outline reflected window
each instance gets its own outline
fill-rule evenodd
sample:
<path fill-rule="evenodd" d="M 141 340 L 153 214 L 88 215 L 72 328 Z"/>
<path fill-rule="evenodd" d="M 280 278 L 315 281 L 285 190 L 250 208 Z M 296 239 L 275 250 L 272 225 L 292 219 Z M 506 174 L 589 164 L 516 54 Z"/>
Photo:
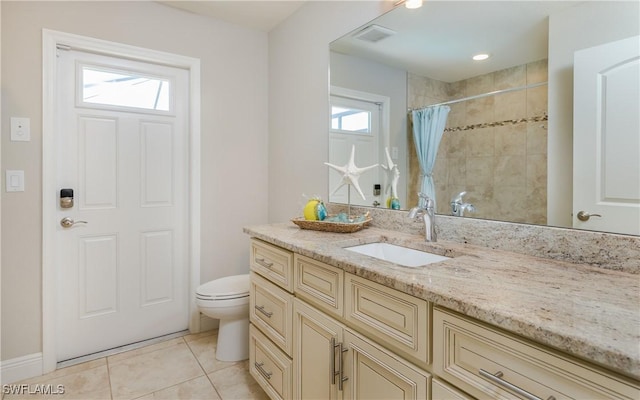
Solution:
<path fill-rule="evenodd" d="M 149 110 L 170 111 L 170 81 L 166 79 L 133 74 L 129 72 L 103 69 L 91 66 L 82 66 L 82 101 L 86 103 L 120 107 L 128 107 Z"/>
<path fill-rule="evenodd" d="M 371 133 L 371 112 L 369 111 L 359 109 L 334 106 L 332 106 L 332 115 L 331 128 L 335 130 L 362 133 Z"/>

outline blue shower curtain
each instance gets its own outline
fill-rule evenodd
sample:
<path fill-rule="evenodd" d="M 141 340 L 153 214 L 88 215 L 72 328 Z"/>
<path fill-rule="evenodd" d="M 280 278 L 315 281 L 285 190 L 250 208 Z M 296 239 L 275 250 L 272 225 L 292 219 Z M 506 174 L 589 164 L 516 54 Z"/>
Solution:
<path fill-rule="evenodd" d="M 421 171 L 420 184 L 420 192 L 425 194 L 435 202 L 435 188 L 432 176 L 438 149 L 444 130 L 450 107 L 446 106 L 436 106 L 412 111 L 413 123 L 413 136 Z M 419 205 L 424 206 L 425 200 L 420 198 Z"/>

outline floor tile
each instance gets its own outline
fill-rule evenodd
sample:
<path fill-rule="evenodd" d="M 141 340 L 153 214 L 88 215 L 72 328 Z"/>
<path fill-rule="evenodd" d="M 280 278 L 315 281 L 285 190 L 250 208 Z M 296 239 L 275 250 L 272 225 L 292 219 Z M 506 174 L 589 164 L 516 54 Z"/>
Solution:
<path fill-rule="evenodd" d="M 183 341 L 174 345 L 124 359 L 112 364 L 108 359 L 113 399 L 131 399 L 155 392 L 195 378 L 205 374 L 186 344 Z"/>
<path fill-rule="evenodd" d="M 37 378 L 34 378 L 27 381 L 32 381 L 35 379 L 39 382 L 49 381 L 54 378 L 57 378 L 73 374 L 95 368 L 107 365 L 106 358 L 101 358 L 99 359 L 63 368 L 57 369 L 56 370 Z"/>
<path fill-rule="evenodd" d="M 244 361 L 227 368 L 222 369 L 207 375 L 220 395 L 222 400 L 268 400 L 269 398 L 256 381 L 250 375 L 248 369 L 248 362 Z"/>
<path fill-rule="evenodd" d="M 217 335 L 218 330 L 216 329 L 214 330 L 210 330 L 194 334 L 188 334 L 184 336 L 183 335 L 184 340 L 188 343 L 191 341 L 200 339 L 204 337 L 215 335 Z"/>
<path fill-rule="evenodd" d="M 220 398 L 209 380 L 205 375 L 191 380 L 147 395 L 139 398 L 136 400 L 174 400 L 178 399 L 183 400 L 218 400 Z"/>
<path fill-rule="evenodd" d="M 43 376 L 36 378 L 29 382 L 26 382 L 31 394 L 27 393 L 20 395 L 5 395 L 3 399 L 7 400 L 28 399 L 35 400 L 55 399 L 62 400 L 70 399 L 89 400 L 107 400 L 111 399 L 111 394 L 109 386 L 109 376 L 106 364 L 98 367 L 82 370 L 61 376 Z M 58 384 L 64 389 L 64 393 L 54 394 L 34 394 L 37 389 L 37 385 L 50 385 L 52 391 L 58 391 Z"/>
<path fill-rule="evenodd" d="M 109 365 L 113 365 L 124 360 L 140 355 L 156 351 L 160 349 L 164 349 L 184 342 L 183 338 L 175 338 L 166 341 L 147 346 L 117 354 L 112 355 L 107 357 Z"/>
<path fill-rule="evenodd" d="M 248 362 L 223 362 L 215 360 L 215 351 L 217 339 L 217 330 L 170 339 L 163 342 L 59 369 L 49 374 L 16 383 L 25 384 L 28 390 L 21 394 L 3 395 L 2 400 L 28 399 L 32 400 L 65 399 L 100 400 L 123 399 L 152 400 L 174 399 L 187 400 L 268 400 L 267 396 L 248 372 Z M 35 392 L 48 386 L 50 390 L 56 391 L 58 385 L 64 386 L 64 393 L 43 395 Z"/>
<path fill-rule="evenodd" d="M 204 336 L 187 341 L 187 344 L 193 353 L 197 358 L 202 367 L 207 374 L 224 368 L 227 368 L 235 364 L 235 362 L 228 362 L 220 361 L 215 358 L 217 339 L 217 334 L 212 334 Z"/>

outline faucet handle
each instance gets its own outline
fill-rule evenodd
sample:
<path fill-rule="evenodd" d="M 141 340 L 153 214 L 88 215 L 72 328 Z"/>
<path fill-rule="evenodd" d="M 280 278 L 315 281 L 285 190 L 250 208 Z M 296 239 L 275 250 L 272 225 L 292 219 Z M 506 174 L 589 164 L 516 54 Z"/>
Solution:
<path fill-rule="evenodd" d="M 462 201 L 463 196 L 467 194 L 466 190 L 461 192 L 453 196 L 451 200 L 451 203 L 462 203 L 463 199 Z"/>
<path fill-rule="evenodd" d="M 425 206 L 423 207 L 428 208 L 433 208 L 435 204 L 435 203 L 434 199 L 433 199 L 426 194 L 419 191 L 418 196 L 421 200 L 424 200 Z"/>

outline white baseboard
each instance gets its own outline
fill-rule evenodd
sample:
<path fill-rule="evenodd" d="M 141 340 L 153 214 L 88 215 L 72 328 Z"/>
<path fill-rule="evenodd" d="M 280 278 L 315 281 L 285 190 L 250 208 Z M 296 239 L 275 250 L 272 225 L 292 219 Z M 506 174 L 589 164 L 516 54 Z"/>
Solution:
<path fill-rule="evenodd" d="M 43 375 L 43 364 L 42 353 L 35 353 L 29 355 L 7 360 L 1 362 L 0 373 L 0 380 L 2 384 L 11 383 L 38 376 Z"/>
<path fill-rule="evenodd" d="M 214 329 L 217 329 L 219 325 L 219 320 L 210 318 L 206 316 L 202 313 L 200 316 L 200 332 L 203 332 Z"/>

